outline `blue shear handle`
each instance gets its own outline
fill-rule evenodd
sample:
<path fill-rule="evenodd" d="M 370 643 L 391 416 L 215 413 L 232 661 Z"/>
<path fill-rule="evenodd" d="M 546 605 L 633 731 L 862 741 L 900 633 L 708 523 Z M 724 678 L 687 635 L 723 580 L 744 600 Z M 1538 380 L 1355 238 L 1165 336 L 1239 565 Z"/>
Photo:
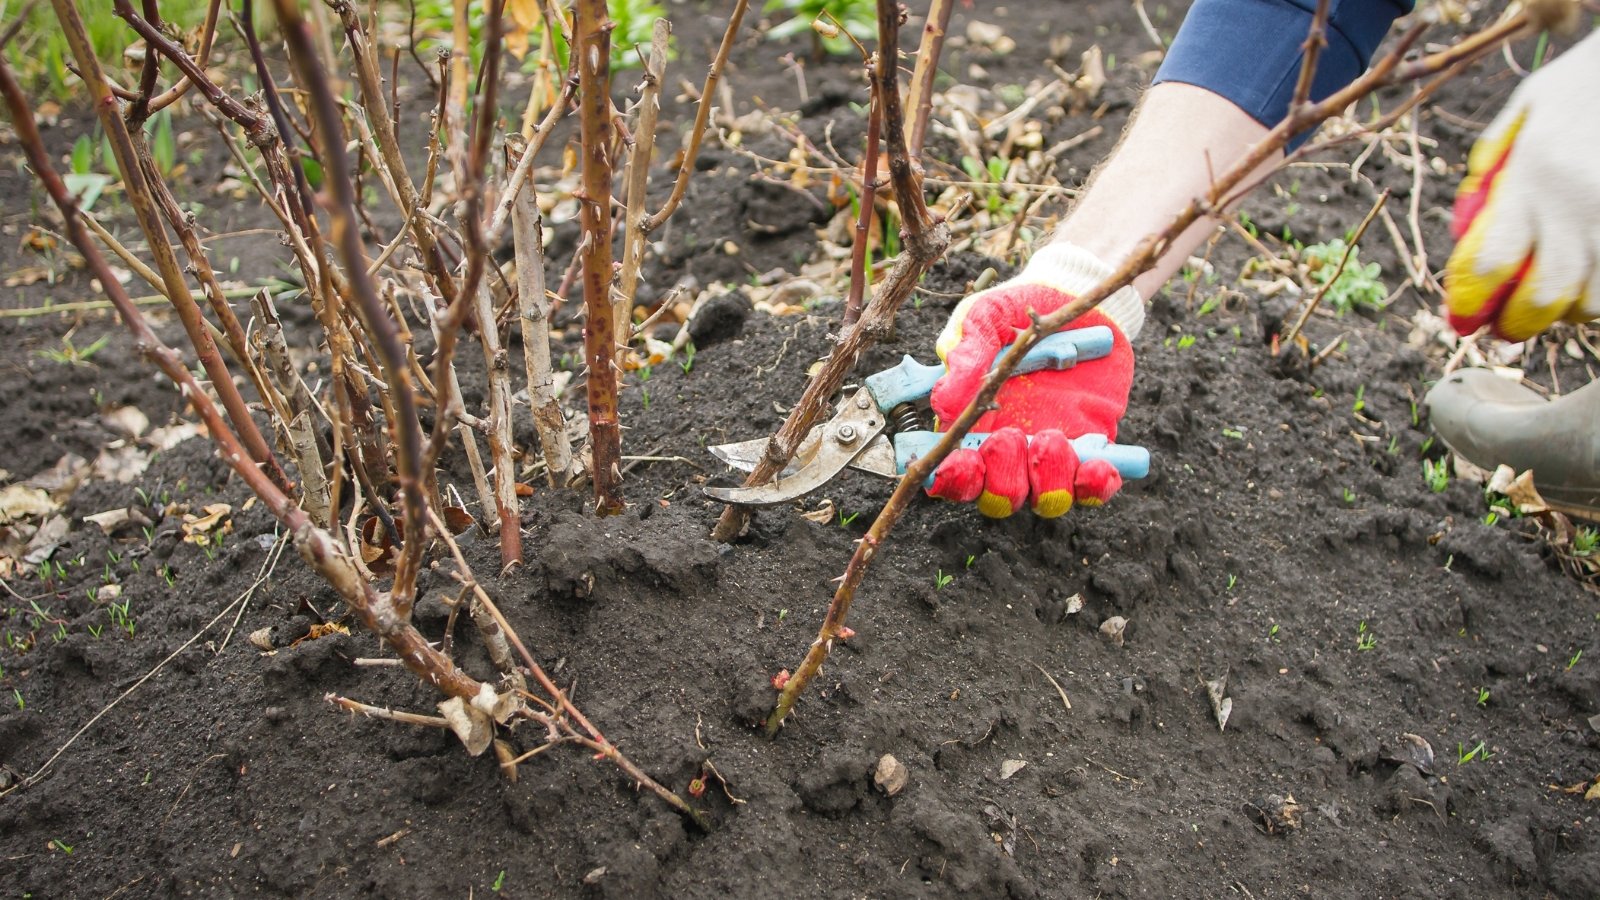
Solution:
<path fill-rule="evenodd" d="M 1110 443 L 1104 434 L 1089 434 L 1070 440 L 1081 461 L 1103 459 L 1110 462 L 1125 480 L 1137 480 L 1147 476 L 1149 469 L 1149 451 L 1140 446 Z M 896 455 L 897 471 L 903 474 L 910 463 L 929 452 L 943 435 L 939 433 L 919 431 L 896 434 L 893 438 Z M 961 448 L 976 449 L 989 435 L 984 433 L 968 433 L 961 442 Z M 933 481 L 931 473 L 923 487 L 931 487 Z"/>
<path fill-rule="evenodd" d="M 1110 354 L 1114 339 L 1112 330 L 1105 325 L 1054 333 L 1041 340 L 1020 362 L 1012 375 L 1020 375 L 1047 370 L 1061 370 L 1073 367 L 1077 362 L 1098 359 Z M 922 365 L 907 354 L 899 365 L 867 377 L 864 382 L 873 395 L 881 411 L 885 413 L 901 403 L 925 398 L 946 371 L 944 364 Z M 996 361 L 1012 348 L 1008 345 L 997 354 Z"/>

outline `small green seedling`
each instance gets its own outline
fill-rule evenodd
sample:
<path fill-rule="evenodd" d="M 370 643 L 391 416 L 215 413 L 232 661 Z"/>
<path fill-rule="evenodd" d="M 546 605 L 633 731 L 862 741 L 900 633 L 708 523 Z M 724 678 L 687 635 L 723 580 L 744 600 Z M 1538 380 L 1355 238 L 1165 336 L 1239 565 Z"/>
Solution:
<path fill-rule="evenodd" d="M 1486 761 L 1494 756 L 1487 747 L 1485 741 L 1479 741 L 1472 749 L 1467 749 L 1464 744 L 1458 742 L 1458 764 L 1463 766 L 1477 760 Z"/>
<path fill-rule="evenodd" d="M 1221 433 L 1226 437 L 1236 440 L 1244 440 L 1244 434 L 1241 429 L 1229 428 L 1223 428 Z"/>
<path fill-rule="evenodd" d="M 1268 641 L 1277 641 L 1280 630 L 1280 624 L 1274 623 L 1270 628 L 1267 637 Z"/>
<path fill-rule="evenodd" d="M 1498 512 L 1492 510 L 1483 517 L 1483 524 L 1491 527 L 1495 525 L 1499 518 Z"/>
<path fill-rule="evenodd" d="M 1231 592 L 1238 582 L 1238 578 L 1236 574 L 1229 573 L 1227 578 L 1226 591 Z M 1274 625 L 1274 630 L 1277 628 Z"/>
<path fill-rule="evenodd" d="M 1477 696 L 1476 703 L 1481 707 L 1486 707 L 1490 698 L 1490 689 L 1480 686 L 1477 690 Z"/>
<path fill-rule="evenodd" d="M 74 853 L 74 847 L 59 840 L 50 840 L 47 844 L 47 849 L 55 850 L 59 850 L 70 856 Z"/>
<path fill-rule="evenodd" d="M 16 707 L 19 711 L 25 711 L 26 707 L 25 701 L 23 696 L 20 692 L 20 690 L 14 688 L 13 691 L 14 699 Z"/>
<path fill-rule="evenodd" d="M 1363 384 L 1358 387 L 1352 407 L 1352 414 L 1360 414 L 1364 409 L 1366 404 L 1364 399 L 1365 385 Z"/>
<path fill-rule="evenodd" d="M 1365 620 L 1363 620 L 1358 624 L 1357 645 L 1357 651 L 1370 651 L 1375 649 L 1377 642 L 1376 635 L 1369 628 Z"/>
<path fill-rule="evenodd" d="M 1422 464 L 1422 470 L 1424 481 L 1434 493 L 1442 493 L 1448 487 L 1449 481 L 1448 464 L 1443 460 L 1423 459 Z"/>
<path fill-rule="evenodd" d="M 977 556 L 974 554 L 967 556 L 965 560 L 965 568 L 971 569 L 975 563 Z"/>
<path fill-rule="evenodd" d="M 692 342 L 685 345 L 684 350 L 684 358 L 677 363 L 685 375 L 689 374 L 693 368 L 696 351 L 694 344 Z"/>
<path fill-rule="evenodd" d="M 500 892 L 504 884 L 506 877 L 506 870 L 500 870 L 491 885 L 491 890 L 496 893 Z"/>
<path fill-rule="evenodd" d="M 72 341 L 70 335 L 63 335 L 60 341 L 61 347 L 39 351 L 40 355 L 54 362 L 74 366 L 85 366 L 90 365 L 93 357 L 109 343 L 109 335 L 102 336 L 85 347 L 77 347 Z"/>
<path fill-rule="evenodd" d="M 1357 499 L 1357 494 L 1352 488 L 1347 487 L 1343 489 L 1343 498 L 1346 505 L 1354 505 Z"/>
<path fill-rule="evenodd" d="M 786 607 L 778 611 L 777 623 L 782 624 L 789 614 L 789 610 Z"/>
<path fill-rule="evenodd" d="M 1571 671 L 1578 663 L 1582 656 L 1582 650 L 1580 649 L 1569 659 L 1566 666 L 1566 670 Z"/>
<path fill-rule="evenodd" d="M 856 519 L 861 514 L 857 511 L 846 515 L 842 512 L 838 514 L 839 524 L 841 528 L 849 527 Z"/>
<path fill-rule="evenodd" d="M 953 581 L 954 576 L 943 573 L 942 570 L 936 570 L 935 583 L 936 589 L 941 590 Z"/>
<path fill-rule="evenodd" d="M 1177 346 L 1179 350 L 1187 349 L 1195 344 L 1196 340 L 1196 336 L 1191 334 L 1185 334 L 1178 339 Z"/>
<path fill-rule="evenodd" d="M 1600 549 L 1600 528 L 1590 527 L 1582 527 L 1577 530 L 1573 540 L 1573 552 L 1575 556 L 1586 557 L 1593 555 Z"/>

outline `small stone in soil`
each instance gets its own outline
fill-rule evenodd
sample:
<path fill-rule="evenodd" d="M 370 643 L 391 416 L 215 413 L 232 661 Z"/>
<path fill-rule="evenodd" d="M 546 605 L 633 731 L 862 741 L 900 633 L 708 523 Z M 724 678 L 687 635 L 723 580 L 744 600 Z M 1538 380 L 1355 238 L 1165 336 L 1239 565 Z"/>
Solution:
<path fill-rule="evenodd" d="M 874 777 L 874 782 L 881 791 L 888 796 L 894 796 L 904 789 L 908 781 L 909 776 L 907 767 L 891 754 L 884 754 L 878 762 Z"/>
<path fill-rule="evenodd" d="M 1018 759 L 1004 760 L 1000 767 L 999 773 L 1002 780 L 1008 780 L 1027 765 L 1026 761 Z"/>
<path fill-rule="evenodd" d="M 1120 616 L 1114 616 L 1105 620 L 1099 629 L 1102 636 L 1115 646 L 1120 647 L 1124 645 L 1124 634 L 1127 624 L 1127 619 Z"/>

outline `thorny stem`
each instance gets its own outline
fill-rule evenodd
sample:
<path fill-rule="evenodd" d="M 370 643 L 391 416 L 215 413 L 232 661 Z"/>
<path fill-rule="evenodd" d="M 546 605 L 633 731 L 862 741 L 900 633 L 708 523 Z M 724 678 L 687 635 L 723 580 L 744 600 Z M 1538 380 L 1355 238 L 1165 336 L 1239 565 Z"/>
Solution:
<path fill-rule="evenodd" d="M 711 64 L 700 95 L 695 119 L 684 147 L 678 173 L 671 194 L 662 209 L 645 219 L 640 227 L 647 234 L 656 230 L 674 213 L 683 200 L 709 119 L 717 85 L 749 4 L 749 0 L 737 0 L 716 56 Z"/>
<path fill-rule="evenodd" d="M 397 329 L 367 272 L 365 252 L 354 212 L 355 204 L 339 111 L 325 74 L 313 50 L 311 36 L 295 0 L 274 0 L 282 31 L 303 88 L 307 91 L 323 145 L 323 162 L 331 237 L 344 263 L 346 279 L 364 327 L 379 359 L 394 412 L 391 422 L 396 466 L 408 532 L 393 584 L 393 608 L 406 621 L 415 595 L 417 569 L 426 540 L 426 498 L 421 467 L 422 447 L 413 380 Z"/>
<path fill-rule="evenodd" d="M 582 168 L 580 197 L 582 226 L 588 240 L 582 259 L 582 277 L 586 310 L 585 341 L 590 432 L 591 476 L 595 491 L 596 512 L 603 516 L 619 513 L 625 508 L 621 494 L 620 431 L 617 409 L 617 371 L 615 365 L 615 323 L 610 300 L 612 277 L 611 224 L 610 208 L 612 179 L 609 52 L 611 23 L 607 17 L 605 0 L 576 0 L 573 52 L 578 54 Z"/>
<path fill-rule="evenodd" d="M 909 126 L 908 150 L 913 159 L 920 159 L 931 113 L 933 86 L 953 7 L 953 0 L 931 0 L 930 8 L 924 25 L 915 68 L 912 77 L 907 105 L 913 118 Z"/>
<path fill-rule="evenodd" d="M 485 361 L 489 390 L 489 404 L 487 438 L 495 470 L 495 502 L 503 568 L 520 564 L 523 560 L 520 521 L 520 502 L 516 493 L 516 468 L 512 456 L 514 445 L 512 427 L 513 411 L 508 357 L 501 343 L 492 294 L 482 275 L 491 258 L 483 230 L 482 210 L 490 147 L 496 130 L 496 109 L 504 3 L 492 0 L 484 24 L 485 47 L 480 75 L 482 84 L 462 182 L 462 221 L 467 253 L 467 268 L 461 287 L 464 296 L 472 302 Z"/>
<path fill-rule="evenodd" d="M 869 121 L 861 172 L 861 186 L 859 192 L 860 207 L 854 229 L 849 284 L 844 311 L 841 322 L 841 330 L 848 332 L 859 320 L 866 283 L 866 263 L 870 229 L 875 213 L 879 163 L 881 107 L 874 80 L 869 105 Z"/>
<path fill-rule="evenodd" d="M 828 402 L 854 367 L 861 354 L 889 333 L 895 313 L 912 292 L 921 277 L 943 253 L 949 241 L 949 232 L 943 222 L 934 222 L 929 215 L 922 194 L 921 180 L 909 158 L 897 83 L 898 29 L 902 12 L 892 0 L 878 0 L 879 46 L 874 74 L 891 176 L 901 215 L 903 252 L 876 291 L 856 326 L 846 332 L 821 369 L 813 377 L 779 430 L 770 440 L 760 461 L 744 482 L 749 487 L 767 483 L 781 471 L 828 409 Z M 741 535 L 749 520 L 749 509 L 731 504 L 724 509 L 711 535 L 717 541 L 728 542 Z"/>
<path fill-rule="evenodd" d="M 978 394 L 927 454 L 911 463 L 865 537 L 858 543 L 841 579 L 823 623 L 805 658 L 782 689 L 774 709 L 765 722 L 768 735 L 775 735 L 800 695 L 818 671 L 842 629 L 857 590 L 873 557 L 928 477 L 959 444 L 985 410 L 990 408 L 998 391 L 1025 354 L 1042 339 L 1088 311 L 1156 264 L 1169 245 L 1196 221 L 1221 209 L 1231 192 L 1298 133 L 1335 115 L 1379 88 L 1393 82 L 1400 62 L 1426 29 L 1426 23 L 1420 23 L 1400 36 L 1391 51 L 1356 80 L 1322 101 L 1299 106 L 1215 180 L 1205 196 L 1193 199 L 1159 232 L 1147 236 L 1116 269 L 1096 286 L 1019 333 L 1013 347 L 1000 358 Z M 1449 49 L 1409 64 L 1408 70 L 1423 75 L 1439 70 L 1430 60 L 1447 56 L 1453 63 L 1489 52 L 1498 42 L 1481 40 L 1482 32 Z M 1522 30 L 1530 21 L 1526 9 L 1488 30 L 1504 39 Z M 1462 43 L 1474 47 L 1470 55 L 1458 51 Z"/>
<path fill-rule="evenodd" d="M 185 328 L 189 338 L 250 458 L 281 488 L 287 490 L 290 483 L 252 417 L 210 335 L 163 226 L 126 123 L 117 113 L 118 102 L 111 92 L 73 0 L 52 0 L 56 15 L 83 76 L 121 172 L 127 198 L 141 224 L 166 292 Z"/>
<path fill-rule="evenodd" d="M 221 5 L 221 0 L 209 0 L 206 18 L 202 26 L 197 59 L 199 67 L 203 70 L 208 64 L 214 43 Z M 149 101 L 148 108 L 152 114 L 166 108 L 183 96 L 195 84 L 190 78 L 181 79 L 159 95 Z"/>

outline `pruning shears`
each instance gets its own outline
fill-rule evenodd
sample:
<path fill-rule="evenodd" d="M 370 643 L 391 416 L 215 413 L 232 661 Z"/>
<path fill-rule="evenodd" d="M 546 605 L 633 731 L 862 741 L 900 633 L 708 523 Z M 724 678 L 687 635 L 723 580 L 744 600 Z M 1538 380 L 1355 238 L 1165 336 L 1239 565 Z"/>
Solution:
<path fill-rule="evenodd" d="M 890 478 L 901 477 L 909 464 L 930 450 L 943 436 L 925 429 L 916 403 L 925 399 L 945 372 L 943 364 L 925 365 L 906 355 L 898 365 L 865 378 L 862 386 L 840 404 L 834 418 L 813 428 L 801 444 L 793 460 L 771 483 L 754 487 L 706 487 L 703 492 L 718 501 L 743 505 L 772 505 L 796 499 L 824 485 L 847 467 Z M 1112 330 L 1104 325 L 1059 332 L 1041 340 L 1019 363 L 1013 375 L 1068 368 L 1109 355 L 1113 342 Z M 1087 434 L 1070 441 L 1081 460 L 1105 459 L 1128 481 L 1148 475 L 1149 453 L 1144 447 L 1111 443 L 1104 434 Z M 752 472 L 765 451 L 768 437 L 710 447 L 712 454 L 735 469 Z M 969 432 L 960 446 L 976 449 L 989 435 Z"/>

